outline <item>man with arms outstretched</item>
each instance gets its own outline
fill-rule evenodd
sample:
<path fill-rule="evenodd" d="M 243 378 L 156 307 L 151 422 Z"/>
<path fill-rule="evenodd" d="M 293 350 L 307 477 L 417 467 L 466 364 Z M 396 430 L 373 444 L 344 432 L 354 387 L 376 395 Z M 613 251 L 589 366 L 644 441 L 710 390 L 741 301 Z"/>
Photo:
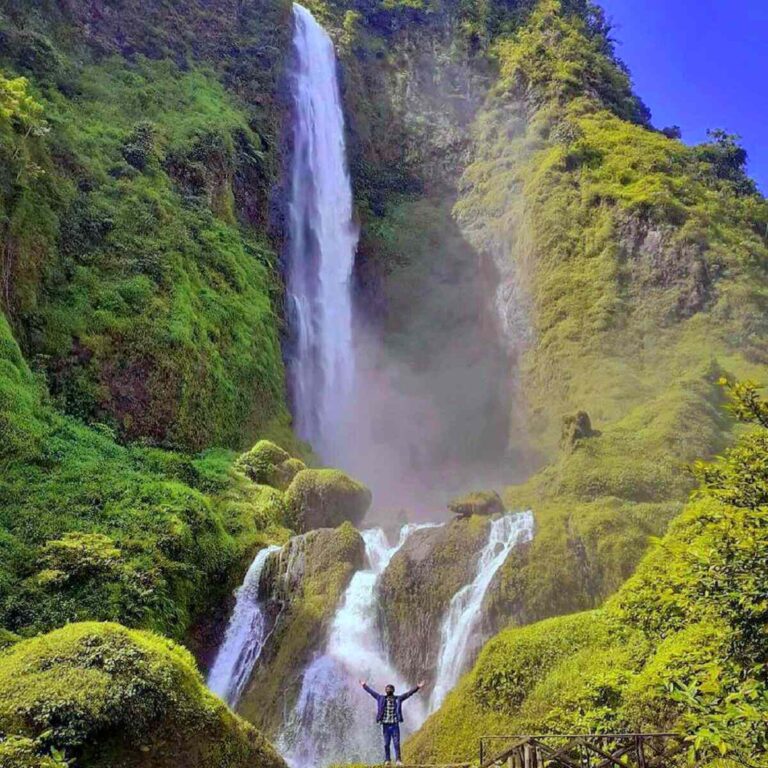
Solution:
<path fill-rule="evenodd" d="M 377 702 L 377 709 L 376 722 L 382 724 L 384 740 L 385 760 L 386 765 L 391 764 L 391 753 L 390 746 L 393 742 L 397 765 L 401 765 L 400 734 L 399 724 L 403 722 L 402 707 L 403 702 L 424 687 L 424 681 L 420 682 L 416 687 L 403 694 L 396 695 L 394 685 L 387 684 L 383 695 L 370 688 L 364 680 L 359 680 L 362 686 Z"/>

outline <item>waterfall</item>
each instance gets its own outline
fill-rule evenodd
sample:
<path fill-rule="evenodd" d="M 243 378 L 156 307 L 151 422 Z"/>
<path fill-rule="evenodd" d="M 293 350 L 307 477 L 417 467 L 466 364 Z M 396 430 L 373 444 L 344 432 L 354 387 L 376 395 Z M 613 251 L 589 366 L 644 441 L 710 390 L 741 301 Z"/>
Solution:
<path fill-rule="evenodd" d="M 236 603 L 227 628 L 224 639 L 208 677 L 207 684 L 210 690 L 218 695 L 233 708 L 237 702 L 267 639 L 266 618 L 258 598 L 260 578 L 268 556 L 280 548 L 275 546 L 270 546 L 260 550 L 246 573 L 242 586 L 236 591 Z"/>
<path fill-rule="evenodd" d="M 326 648 L 305 670 L 298 700 L 282 731 L 278 743 L 281 752 L 292 768 L 321 768 L 332 763 L 374 763 L 380 760 L 380 727 L 375 724 L 375 706 L 373 700 L 360 688 L 359 679 L 367 679 L 374 688 L 381 689 L 391 682 L 399 692 L 408 687 L 391 665 L 378 633 L 376 585 L 379 577 L 409 534 L 421 526 L 408 525 L 403 527 L 396 545 L 390 547 L 381 529 L 372 529 L 362 532 L 369 568 L 357 572 L 352 578 L 332 623 Z M 423 703 L 415 696 L 406 703 L 406 724 L 419 725 L 425 716 Z"/>
<path fill-rule="evenodd" d="M 333 45 L 328 35 L 307 9 L 294 3 L 294 53 L 291 89 L 293 104 L 293 139 L 288 212 L 288 244 L 286 266 L 289 322 L 293 340 L 288 356 L 290 389 L 296 432 L 310 443 L 326 463 L 340 465 L 339 454 L 344 441 L 339 438 L 346 404 L 352 390 L 354 368 L 350 279 L 354 262 L 357 234 L 352 221 L 352 191 L 345 158 L 344 123 Z"/>
<path fill-rule="evenodd" d="M 467 667 L 472 653 L 476 650 L 479 644 L 475 632 L 481 617 L 481 606 L 487 590 L 497 572 L 515 546 L 531 539 L 533 535 L 533 514 L 529 512 L 509 514 L 492 521 L 488 541 L 481 552 L 474 580 L 459 590 L 453 597 L 442 625 L 440 651 L 435 683 L 429 703 L 430 713 L 438 708 L 447 694 L 451 690 Z"/>

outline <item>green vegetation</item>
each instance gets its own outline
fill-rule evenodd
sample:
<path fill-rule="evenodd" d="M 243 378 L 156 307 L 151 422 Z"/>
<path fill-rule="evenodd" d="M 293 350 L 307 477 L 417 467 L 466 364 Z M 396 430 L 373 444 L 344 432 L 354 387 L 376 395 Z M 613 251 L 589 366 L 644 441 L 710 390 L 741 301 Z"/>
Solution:
<path fill-rule="evenodd" d="M 448 505 L 448 509 L 455 515 L 461 518 L 476 515 L 493 515 L 502 514 L 505 510 L 503 503 L 498 493 L 490 491 L 476 491 L 452 500 Z"/>
<path fill-rule="evenodd" d="M 350 523 L 346 522 L 335 529 L 323 528 L 292 538 L 285 548 L 271 557 L 267 563 L 263 578 L 266 582 L 270 603 L 267 610 L 278 614 L 275 625 L 252 678 L 237 708 L 244 717 L 271 736 L 277 734 L 285 713 L 291 711 L 300 689 L 301 675 L 296 672 L 303 669 L 323 641 L 343 593 L 354 573 L 364 566 L 365 552 L 363 540 Z"/>
<path fill-rule="evenodd" d="M 302 469 L 292 479 L 285 493 L 285 501 L 290 527 L 299 532 L 306 532 L 318 528 L 335 527 L 346 521 L 356 524 L 360 524 L 370 506 L 372 498 L 371 493 L 366 487 L 339 470 L 329 469 Z"/>
<path fill-rule="evenodd" d="M 4 265 L 7 311 L 21 330 L 25 346 L 46 374 L 57 404 L 76 416 L 108 423 L 123 437 L 198 449 L 214 443 L 241 446 L 248 436 L 288 423 L 283 399 L 283 372 L 273 302 L 279 291 L 274 254 L 264 238 L 238 224 L 234 186 L 243 161 L 260 168 L 262 139 L 252 131 L 241 107 L 205 69 L 183 73 L 171 63 L 139 60 L 131 66 L 117 58 L 83 68 L 78 77 L 76 100 L 52 89 L 45 90 L 37 106 L 45 118 L 45 129 L 19 135 L 4 145 L 4 157 L 31 157 L 7 183 L 3 196 L 7 225 Z"/>
<path fill-rule="evenodd" d="M 515 553 L 502 570 L 487 605 L 499 628 L 510 618 L 520 623 L 598 605 L 632 573 L 650 536 L 659 536 L 681 508 L 694 481 L 684 467 L 697 458 L 713 456 L 734 438 L 733 422 L 720 413 L 717 380 L 724 370 L 737 377 L 761 377 L 765 371 L 765 322 L 768 205 L 751 190 L 738 149 L 729 136 L 716 133 L 704 147 L 689 147 L 648 127 L 644 110 L 631 91 L 627 75 L 616 62 L 600 16 L 571 3 L 542 0 L 518 29 L 499 35 L 491 47 L 500 74 L 475 122 L 475 153 L 463 176 L 454 215 L 473 246 L 496 257 L 511 296 L 508 320 L 529 327 L 516 341 L 522 353 L 517 383 L 529 413 L 524 429 L 545 467 L 523 485 L 509 487 L 503 495 L 508 508 L 533 508 L 538 532 L 531 547 Z M 573 429 L 578 412 L 588 415 L 590 430 Z"/>
<path fill-rule="evenodd" d="M 299 459 L 292 457 L 284 450 L 270 441 L 261 439 L 252 449 L 239 458 L 237 466 L 251 479 L 256 483 L 272 486 L 280 490 L 286 490 L 297 473 L 306 469 L 306 465 Z"/>
<path fill-rule="evenodd" d="M 269 541 L 285 539 L 285 512 L 271 489 L 259 487 L 231 469 L 234 455 L 213 451 L 196 458 L 157 449 L 119 446 L 108 427 L 90 428 L 53 410 L 45 399 L 41 385 L 27 368 L 4 320 L 0 320 L 0 433 L 2 437 L 0 487 L 0 625 L 26 634 L 50 629 L 67 621 L 95 618 L 152 628 L 180 639 L 195 616 L 229 593 L 256 549 Z"/>
<path fill-rule="evenodd" d="M 167 640 L 145 632 L 131 631 L 114 624 L 88 623 L 73 624 L 52 633 L 18 643 L 0 654 L 0 757 L 3 765 L 12 768 L 50 768 L 69 764 L 110 767 L 146 765 L 150 753 L 152 766 L 248 767 L 281 768 L 285 763 L 256 730 L 229 711 L 223 703 L 207 691 L 189 653 Z"/>
<path fill-rule="evenodd" d="M 108 14 L 94 24 L 79 2 L 37 13 L 31 3 L 10 4 L 0 15 L 0 308 L 0 625 L 25 636 L 83 619 L 113 620 L 183 638 L 200 615 L 225 605 L 258 547 L 287 538 L 282 494 L 254 483 L 232 467 L 236 454 L 210 445 L 242 447 L 257 434 L 277 437 L 288 448 L 298 447 L 289 429 L 278 335 L 280 290 L 274 244 L 267 235 L 267 194 L 279 166 L 276 140 L 281 118 L 274 92 L 281 68 L 287 5 L 255 3 L 240 15 L 212 19 L 207 10 L 188 2 L 170 19 L 165 4 L 129 5 L 121 10 L 119 31 Z M 235 39 L 252 47 L 245 63 L 232 54 Z"/>
<path fill-rule="evenodd" d="M 410 743 L 411 756 L 421 761 L 453 761 L 473 756 L 480 735 L 491 733 L 558 732 L 679 731 L 689 736 L 691 749 L 704 758 L 730 757 L 757 766 L 767 765 L 765 717 L 768 701 L 765 679 L 768 552 L 768 403 L 757 396 L 753 384 L 732 386 L 736 416 L 754 426 L 714 464 L 699 463 L 694 470 L 701 483 L 681 517 L 645 557 L 637 572 L 600 611 L 552 619 L 522 628 L 508 628 L 487 644 L 474 668 Z"/>

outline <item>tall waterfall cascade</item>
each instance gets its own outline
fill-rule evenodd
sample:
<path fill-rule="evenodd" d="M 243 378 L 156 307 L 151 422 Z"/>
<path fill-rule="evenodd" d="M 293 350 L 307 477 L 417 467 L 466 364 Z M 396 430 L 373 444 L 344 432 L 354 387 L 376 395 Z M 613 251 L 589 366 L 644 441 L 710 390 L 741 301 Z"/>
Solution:
<path fill-rule="evenodd" d="M 474 580 L 460 589 L 453 597 L 442 623 L 440 650 L 436 678 L 429 704 L 429 712 L 435 711 L 466 670 L 478 643 L 477 631 L 484 597 L 495 575 L 514 547 L 531 539 L 534 531 L 534 520 L 531 511 L 508 514 L 491 522 L 488 541 L 481 552 Z"/>
<path fill-rule="evenodd" d="M 325 650 L 304 671 L 300 693 L 293 711 L 286 722 L 278 742 L 281 753 L 292 768 L 322 768 L 332 763 L 378 762 L 381 738 L 380 727 L 375 724 L 375 705 L 358 683 L 358 679 L 367 679 L 374 688 L 382 689 L 386 683 L 393 683 L 399 692 L 407 687 L 391 663 L 381 642 L 377 624 L 376 582 L 393 556 L 413 531 L 422 526 L 408 525 L 402 528 L 398 542 L 391 546 L 380 528 L 363 531 L 368 567 L 353 576 L 333 621 Z M 426 714 L 423 702 L 416 697 L 408 701 L 405 725 L 419 726 Z"/>
<path fill-rule="evenodd" d="M 329 36 L 304 7 L 293 4 L 294 27 L 291 87 L 293 110 L 285 269 L 291 339 L 286 351 L 294 425 L 299 436 L 309 442 L 325 463 L 354 471 L 356 453 L 365 453 L 351 435 L 359 436 L 361 425 L 354 422 L 350 404 L 364 387 L 365 367 L 362 355 L 356 379 L 353 342 L 351 280 L 357 242 L 350 180 L 345 158 L 344 123 L 334 49 Z M 277 745 L 291 768 L 323 768 L 333 763 L 376 763 L 380 757 L 381 733 L 375 722 L 375 704 L 359 686 L 358 679 L 366 679 L 379 691 L 389 682 L 401 691 L 416 681 L 404 681 L 389 657 L 379 622 L 377 585 L 381 574 L 412 531 L 431 525 L 405 525 L 393 546 L 380 528 L 362 531 L 367 566 L 353 575 L 332 620 L 325 645 L 302 671 L 299 695 L 291 709 L 285 711 Z M 429 703 L 416 695 L 406 706 L 404 735 L 420 726 L 430 711 L 436 709 L 467 667 L 479 643 L 481 607 L 491 581 L 513 548 L 533 536 L 533 516 L 529 513 L 508 514 L 491 522 L 488 540 L 480 555 L 473 581 L 455 593 L 442 623 L 436 683 Z M 258 599 L 260 577 L 267 559 L 277 546 L 260 550 L 237 593 L 236 604 L 221 647 L 207 681 L 210 689 L 235 707 L 268 640 L 270 624 Z"/>
<path fill-rule="evenodd" d="M 290 388 L 295 425 L 299 436 L 308 441 L 327 464 L 342 465 L 339 454 L 344 442 L 339 437 L 345 414 L 345 406 L 353 388 L 354 362 L 352 339 L 352 306 L 350 281 L 357 242 L 357 232 L 353 223 L 352 190 L 345 155 L 344 124 L 334 48 L 328 35 L 307 9 L 294 3 L 293 63 L 291 85 L 293 104 L 293 139 L 288 210 L 288 247 L 286 265 L 289 321 L 293 337 L 288 359 Z"/>
<path fill-rule="evenodd" d="M 259 585 L 262 572 L 269 555 L 280 548 L 276 546 L 270 546 L 259 550 L 247 572 L 242 585 L 236 592 L 236 602 L 222 643 L 208 677 L 207 684 L 210 690 L 218 695 L 233 708 L 237 703 L 266 642 L 267 636 L 267 622 L 262 605 L 259 600 Z"/>

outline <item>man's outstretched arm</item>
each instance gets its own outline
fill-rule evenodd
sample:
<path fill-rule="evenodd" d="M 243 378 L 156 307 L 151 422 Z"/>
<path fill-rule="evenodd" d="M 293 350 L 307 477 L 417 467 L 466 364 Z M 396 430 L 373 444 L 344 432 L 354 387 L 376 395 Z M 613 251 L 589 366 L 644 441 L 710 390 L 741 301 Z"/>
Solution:
<path fill-rule="evenodd" d="M 417 686 L 411 689 L 400 696 L 401 701 L 405 700 L 412 696 L 424 687 L 426 681 L 421 681 Z"/>
<path fill-rule="evenodd" d="M 363 680 L 358 680 L 365 691 L 378 700 L 382 696 L 373 689 L 367 685 L 367 682 Z"/>

